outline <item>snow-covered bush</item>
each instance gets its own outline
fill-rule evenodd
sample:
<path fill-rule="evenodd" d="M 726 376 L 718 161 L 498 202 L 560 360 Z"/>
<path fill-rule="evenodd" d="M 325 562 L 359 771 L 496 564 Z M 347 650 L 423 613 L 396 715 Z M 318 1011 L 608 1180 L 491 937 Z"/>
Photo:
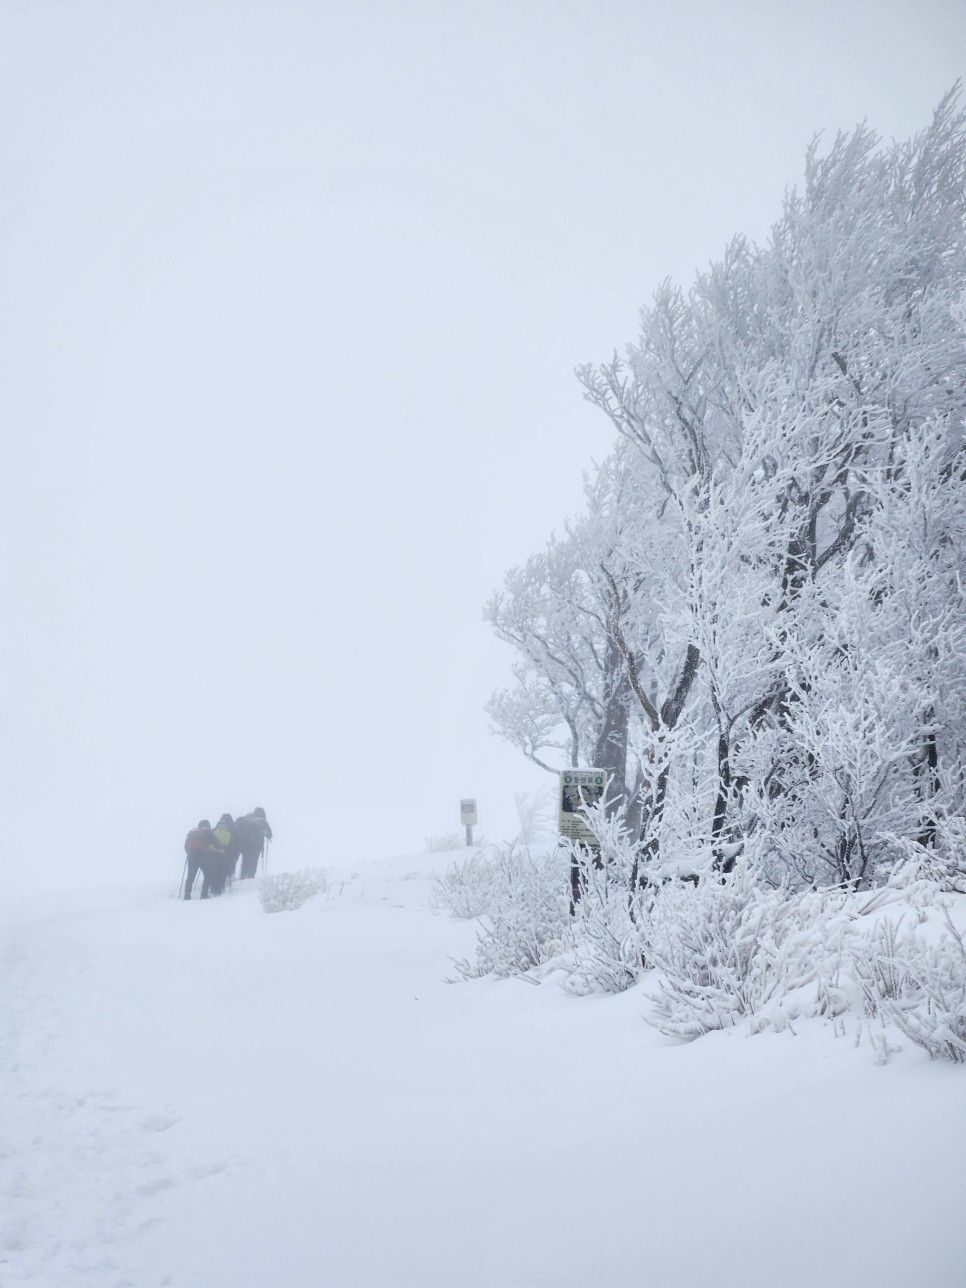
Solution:
<path fill-rule="evenodd" d="M 936 939 L 917 929 L 941 904 L 940 887 L 923 874 L 922 863 L 906 863 L 881 887 L 861 895 L 843 887 L 796 891 L 764 885 L 753 865 L 743 864 L 727 877 L 707 878 L 695 887 L 674 881 L 661 887 L 636 912 L 649 965 L 659 971 L 650 1022 L 666 1034 L 688 1039 L 747 1020 L 751 1032 L 784 1029 L 800 1018 L 838 1018 L 850 1011 L 862 1035 L 862 1015 L 893 1027 L 934 1056 L 966 1063 L 966 944 L 944 907 L 945 931 Z M 883 1034 L 864 1028 L 883 1061 L 893 1049 Z M 902 910 L 899 920 L 882 913 L 892 909 Z M 911 926 L 903 927 L 902 916 L 910 918 Z"/>
<path fill-rule="evenodd" d="M 880 921 L 854 953 L 853 968 L 863 991 L 868 1014 L 898 1028 L 905 1037 L 923 1047 L 932 1058 L 945 1058 L 960 1063 L 966 1062 L 966 944 L 946 911 L 946 931 L 932 944 L 912 929 L 903 929 L 893 920 Z"/>
<path fill-rule="evenodd" d="M 565 988 L 577 994 L 600 990 L 617 993 L 633 985 L 642 971 L 641 937 L 627 895 L 632 854 L 617 820 L 607 820 L 601 811 L 595 814 L 595 825 L 603 838 L 602 859 L 596 860 L 582 847 L 562 845 L 543 855 L 515 845 L 502 850 L 478 851 L 433 878 L 429 905 L 458 919 L 481 918 L 476 962 L 457 964 L 463 976 L 519 974 L 558 957 L 567 977 Z M 574 859 L 580 867 L 582 895 L 570 916 L 570 866 Z"/>
<path fill-rule="evenodd" d="M 596 991 L 621 992 L 633 986 L 641 976 L 645 962 L 642 907 L 643 892 L 635 880 L 634 853 L 621 819 L 607 816 L 605 810 L 595 807 L 588 811 L 590 824 L 598 838 L 601 850 L 596 855 L 579 846 L 567 846 L 565 852 L 579 872 L 580 896 L 574 907 L 568 939 L 568 951 L 562 964 L 568 972 L 564 986 L 570 993 L 581 994 Z"/>
<path fill-rule="evenodd" d="M 768 884 L 758 866 L 742 860 L 728 875 L 707 870 L 696 882 L 672 877 L 641 884 L 633 848 L 619 821 L 599 813 L 593 821 L 601 843 L 600 855 L 564 845 L 542 856 L 515 847 L 474 853 L 434 879 L 433 905 L 459 918 L 480 918 L 475 958 L 455 963 L 460 977 L 521 975 L 550 965 L 564 974 L 563 987 L 574 994 L 625 991 L 652 971 L 653 993 L 648 1021 L 665 1034 L 688 1040 L 744 1022 L 751 1033 L 788 1028 L 801 1018 L 835 1019 L 843 1033 L 850 1017 L 884 1061 L 893 1050 L 884 1032 L 890 1025 L 934 1056 L 966 1063 L 966 945 L 946 912 L 946 931 L 938 939 L 915 933 L 915 927 L 931 921 L 943 903 L 930 854 L 899 866 L 882 885 L 862 893 L 845 886 L 804 889 Z M 576 860 L 580 875 L 580 897 L 570 909 L 570 865 Z M 901 933 L 892 911 L 909 918 L 914 928 Z"/>
<path fill-rule="evenodd" d="M 327 889 L 327 877 L 322 869 L 307 869 L 300 872 L 274 874 L 262 877 L 259 882 L 258 893 L 262 909 L 267 913 L 297 909 L 310 898 Z"/>
<path fill-rule="evenodd" d="M 465 859 L 458 860 L 447 870 L 433 875 L 428 902 L 432 910 L 445 912 L 457 920 L 473 919 L 487 914 L 495 903 L 498 880 L 498 869 L 491 856 L 482 850 L 473 849 Z"/>
<path fill-rule="evenodd" d="M 937 827 L 936 845 L 934 855 L 938 868 L 936 876 L 947 890 L 966 893 L 966 819 L 961 814 L 939 820 Z"/>
<path fill-rule="evenodd" d="M 460 849 L 464 844 L 464 837 L 455 832 L 426 837 L 424 842 L 426 853 L 440 853 Z"/>
<path fill-rule="evenodd" d="M 727 876 L 705 879 L 695 886 L 674 880 L 658 888 L 640 912 L 648 962 L 660 972 L 650 1020 L 662 1033 L 690 1039 L 755 1016 L 753 1028 L 782 1028 L 802 1014 L 834 1013 L 843 1006 L 838 988 L 847 919 L 842 916 L 847 895 L 842 891 L 811 891 L 796 893 L 763 885 L 751 865 L 742 864 Z"/>
<path fill-rule="evenodd" d="M 644 948 L 639 915 L 640 896 L 630 897 L 626 885 L 614 880 L 607 868 L 590 868 L 581 900 L 576 905 L 570 930 L 569 949 L 564 965 L 568 973 L 564 986 L 567 991 L 579 995 L 597 991 L 619 993 L 633 986 L 641 976 L 645 965 Z"/>
<path fill-rule="evenodd" d="M 522 974 L 552 959 L 561 951 L 569 921 L 569 894 L 568 861 L 563 851 L 553 850 L 544 855 L 512 846 L 495 848 L 481 860 L 474 870 L 481 890 L 486 889 L 487 907 L 481 915 L 475 961 L 456 961 L 457 971 L 464 979 L 492 974 L 501 977 Z"/>
<path fill-rule="evenodd" d="M 917 864 L 924 875 L 936 883 L 941 890 L 948 892 L 966 893 L 966 819 L 961 815 L 948 816 L 935 819 L 933 846 L 928 848 L 908 841 L 904 838 L 896 838 L 896 845 L 902 847 L 903 855 Z"/>

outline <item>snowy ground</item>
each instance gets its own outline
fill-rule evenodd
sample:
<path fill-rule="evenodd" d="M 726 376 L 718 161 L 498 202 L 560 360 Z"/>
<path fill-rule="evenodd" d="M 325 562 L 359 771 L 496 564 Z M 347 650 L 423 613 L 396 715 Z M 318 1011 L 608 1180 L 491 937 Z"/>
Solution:
<path fill-rule="evenodd" d="M 550 983 L 483 980 L 447 985 L 450 957 L 471 951 L 475 929 L 427 911 L 428 874 L 453 856 L 424 855 L 362 864 L 331 875 L 331 888 L 296 911 L 265 915 L 251 882 L 218 901 L 178 903 L 169 888 L 146 887 L 59 899 L 21 908 L 0 926 L 0 1284 L 62 1288 L 319 1288 L 624 1288 L 854 1288 L 961 1288 L 966 1282 L 966 1071 L 909 1048 L 884 1067 L 821 1024 L 750 1038 L 735 1030 L 682 1046 L 644 1024 L 642 992 L 574 999 Z"/>

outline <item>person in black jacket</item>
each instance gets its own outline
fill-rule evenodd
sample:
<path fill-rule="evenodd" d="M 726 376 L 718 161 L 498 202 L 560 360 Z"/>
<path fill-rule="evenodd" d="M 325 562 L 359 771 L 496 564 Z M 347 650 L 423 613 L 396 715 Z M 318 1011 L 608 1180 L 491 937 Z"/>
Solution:
<path fill-rule="evenodd" d="M 235 826 L 241 857 L 240 879 L 249 879 L 255 876 L 259 860 L 263 853 L 266 842 L 272 839 L 273 834 L 263 808 L 257 806 L 251 813 L 236 820 Z"/>

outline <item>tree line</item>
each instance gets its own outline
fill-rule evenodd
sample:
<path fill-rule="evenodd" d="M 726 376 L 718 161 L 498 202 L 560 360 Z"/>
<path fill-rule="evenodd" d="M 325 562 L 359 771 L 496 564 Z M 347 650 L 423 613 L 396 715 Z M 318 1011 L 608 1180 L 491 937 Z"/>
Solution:
<path fill-rule="evenodd" d="M 607 418 L 614 435 L 610 452 L 587 478 L 585 511 L 507 577 L 484 611 L 496 634 L 515 649 L 512 685 L 494 694 L 487 708 L 493 727 L 539 766 L 604 766 L 611 774 L 607 819 L 633 849 L 633 884 L 679 870 L 729 872 L 741 856 L 771 884 L 874 886 L 913 851 L 962 852 L 966 767 L 966 120 L 956 86 L 937 107 L 930 125 L 911 140 L 885 144 L 865 125 L 807 149 L 804 185 L 788 192 L 764 246 L 737 236 L 687 290 L 666 281 L 641 312 L 639 333 L 621 356 L 577 370 L 584 396 Z"/>

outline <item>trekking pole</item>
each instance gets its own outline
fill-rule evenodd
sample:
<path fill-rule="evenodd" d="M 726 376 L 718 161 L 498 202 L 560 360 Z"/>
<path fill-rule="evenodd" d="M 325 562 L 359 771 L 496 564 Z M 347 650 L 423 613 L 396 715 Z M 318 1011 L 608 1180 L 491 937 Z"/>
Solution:
<path fill-rule="evenodd" d="M 182 895 L 182 891 L 185 880 L 188 861 L 187 854 L 186 857 L 181 880 L 179 887 L 178 898 L 180 900 Z"/>
<path fill-rule="evenodd" d="M 267 838 L 264 843 L 262 869 L 262 876 L 265 877 L 268 871 L 268 853 L 270 841 Z"/>

